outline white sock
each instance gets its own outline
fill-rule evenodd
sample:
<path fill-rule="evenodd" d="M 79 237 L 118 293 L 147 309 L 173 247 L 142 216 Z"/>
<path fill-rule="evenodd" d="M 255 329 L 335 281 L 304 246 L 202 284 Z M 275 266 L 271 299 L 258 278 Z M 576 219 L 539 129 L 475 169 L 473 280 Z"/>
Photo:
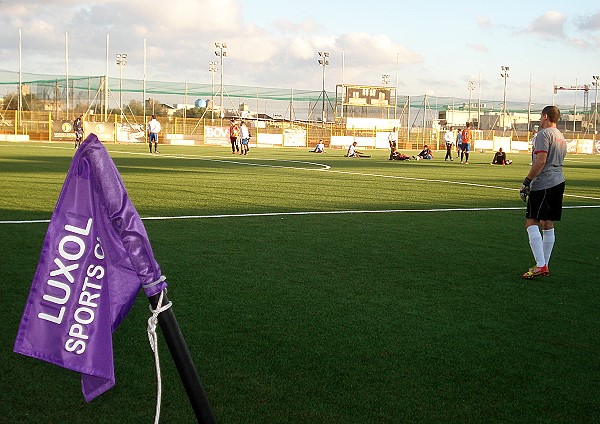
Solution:
<path fill-rule="evenodd" d="M 555 235 L 553 227 L 552 229 L 542 231 L 543 235 L 543 247 L 545 262 L 547 265 L 549 262 L 555 241 Z"/>
<path fill-rule="evenodd" d="M 536 266 L 541 267 L 546 264 L 544 254 L 544 250 L 542 236 L 537 225 L 533 225 L 528 227 L 527 226 L 527 230 L 529 238 L 529 242 L 534 258 L 536 262 Z"/>

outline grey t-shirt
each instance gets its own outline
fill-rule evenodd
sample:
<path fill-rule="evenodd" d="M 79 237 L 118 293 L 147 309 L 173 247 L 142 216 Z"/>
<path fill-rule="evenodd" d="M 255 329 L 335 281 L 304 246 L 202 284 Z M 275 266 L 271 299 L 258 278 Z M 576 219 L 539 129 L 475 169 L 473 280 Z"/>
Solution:
<path fill-rule="evenodd" d="M 566 143 L 563 134 L 556 128 L 553 127 L 540 130 L 534 140 L 534 156 L 533 158 L 534 164 L 537 157 L 537 153 L 543 152 L 547 152 L 547 160 L 545 165 L 540 174 L 532 181 L 531 186 L 532 191 L 547 189 L 555 186 L 565 181 L 563 170 L 563 162 L 567 152 Z"/>

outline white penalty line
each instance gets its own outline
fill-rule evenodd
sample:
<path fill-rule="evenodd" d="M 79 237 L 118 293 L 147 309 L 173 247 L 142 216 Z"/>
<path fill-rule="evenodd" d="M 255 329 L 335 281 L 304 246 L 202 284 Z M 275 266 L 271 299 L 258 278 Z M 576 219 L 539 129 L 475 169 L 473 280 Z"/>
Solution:
<path fill-rule="evenodd" d="M 326 172 L 358 176 L 383 178 L 432 183 L 436 183 L 467 186 L 503 190 L 518 191 L 518 188 L 498 186 L 467 182 L 404 176 L 402 175 L 391 175 L 350 171 L 333 170 L 329 165 L 314 162 L 282 159 L 274 158 L 248 158 L 252 160 L 271 161 L 306 164 L 307 165 L 315 166 L 317 168 L 310 168 L 290 166 L 265 164 L 228 159 L 228 156 L 206 156 L 162 154 L 157 157 L 166 157 L 179 159 L 211 161 L 239 165 L 309 171 Z M 133 155 L 150 156 L 156 157 L 156 155 L 146 152 L 132 152 L 126 151 L 114 150 L 110 152 Z M 576 195 L 565 193 L 563 197 L 568 197 L 591 200 L 600 200 L 599 197 Z M 43 147 L 57 149 L 68 149 L 64 147 L 47 146 Z"/>
<path fill-rule="evenodd" d="M 267 217 L 282 216 L 324 215 L 361 214 L 384 213 L 424 213 L 447 212 L 463 212 L 486 211 L 506 211 L 525 210 L 525 207 L 499 207 L 497 208 L 449 208 L 427 209 L 398 209 L 376 210 L 349 210 L 327 211 L 310 211 L 288 212 L 247 213 L 243 214 L 231 214 L 197 215 L 167 216 L 159 217 L 145 217 L 140 219 L 145 221 L 158 220 L 198 219 L 221 218 Z M 0 224 L 22 224 L 49 223 L 49 220 L 30 220 L 8 221 L 0 221 Z M 600 208 L 600 205 L 584 205 L 580 206 L 563 206 L 563 209 L 595 209 Z"/>
<path fill-rule="evenodd" d="M 506 187 L 490 185 L 475 183 L 456 181 L 436 179 L 429 179 L 418 177 L 411 177 L 399 175 L 389 175 L 369 173 L 365 173 L 353 171 L 349 171 L 331 170 L 331 169 L 326 172 L 352 175 L 396 179 L 433 183 L 439 183 L 455 185 L 461 185 L 473 187 L 488 188 L 493 189 L 514 191 L 518 191 L 518 188 Z M 563 197 L 568 197 L 592 200 L 600 200 L 598 197 L 586 196 L 564 193 Z"/>
<path fill-rule="evenodd" d="M 243 162 L 235 160 L 227 159 L 227 157 L 213 156 L 179 155 L 164 155 L 161 157 L 167 157 L 181 159 L 210 161 L 240 165 L 263 167 L 289 169 L 308 171 L 328 172 L 349 175 L 368 177 L 386 178 L 431 183 L 437 183 L 457 185 L 504 190 L 518 191 L 518 188 L 506 187 L 482 184 L 438 179 L 430 179 L 418 177 L 411 177 L 399 175 L 391 175 L 350 171 L 333 170 L 329 165 L 319 163 L 304 161 L 280 159 L 258 158 L 255 160 L 270 161 L 274 161 L 305 164 L 317 167 L 315 168 L 309 168 L 248 162 Z M 566 193 L 563 196 L 591 200 L 600 200 L 600 198 L 589 196 L 574 195 Z M 141 155 L 148 156 L 153 154 L 138 152 L 114 151 L 122 154 Z"/>
<path fill-rule="evenodd" d="M 309 168 L 293 166 L 267 164 L 236 160 L 232 159 L 228 156 L 204 156 L 192 155 L 170 154 L 158 154 L 158 155 L 147 152 L 135 152 L 116 150 L 110 150 L 109 153 L 116 153 L 129 155 L 146 156 L 161 158 L 165 158 L 189 160 L 198 160 L 232 164 L 238 165 L 260 167 L 300 170 L 319 171 L 329 170 L 331 168 L 329 165 L 307 161 L 293 160 L 273 158 L 247 158 L 250 160 L 293 163 L 315 166 L 317 168 Z M 52 146 L 42 146 L 49 149 L 73 150 L 69 148 Z"/>

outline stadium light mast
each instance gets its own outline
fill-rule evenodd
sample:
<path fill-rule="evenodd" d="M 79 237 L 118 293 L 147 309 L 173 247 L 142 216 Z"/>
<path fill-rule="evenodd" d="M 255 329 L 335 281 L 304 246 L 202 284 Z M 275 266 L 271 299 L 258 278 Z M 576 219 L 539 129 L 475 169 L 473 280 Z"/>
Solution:
<path fill-rule="evenodd" d="M 592 76 L 592 77 L 594 81 L 592 83 L 595 88 L 595 93 L 594 114 L 594 135 L 598 134 L 597 133 L 597 129 L 598 109 L 598 87 L 600 83 L 600 76 L 596 75 Z"/>
<path fill-rule="evenodd" d="M 142 100 L 143 108 L 143 120 L 145 126 L 147 124 L 146 111 L 146 91 L 147 63 L 147 49 L 146 40 L 144 37 L 143 44 L 143 96 Z M 148 132 L 144 130 L 144 140 L 147 140 Z"/>
<path fill-rule="evenodd" d="M 504 80 L 504 85 L 503 106 L 503 113 L 502 120 L 503 130 L 506 130 L 506 122 L 507 105 L 506 101 L 507 87 L 507 80 L 509 76 L 509 67 L 507 66 L 501 66 L 502 71 L 500 75 Z"/>
<path fill-rule="evenodd" d="M 468 81 L 469 101 L 468 118 L 468 122 L 471 122 L 471 107 L 472 93 L 475 88 L 475 82 L 474 80 L 470 80 Z"/>
<path fill-rule="evenodd" d="M 218 65 L 216 61 L 210 61 L 208 62 L 209 66 L 209 70 L 211 74 L 211 120 L 214 120 L 214 75 L 215 73 L 218 69 L 217 65 Z"/>
<path fill-rule="evenodd" d="M 127 54 L 121 53 L 117 53 L 116 56 L 116 64 L 119 65 L 120 70 L 119 97 L 120 118 L 122 123 L 123 114 L 122 93 L 122 72 L 123 68 L 127 63 Z"/>
<path fill-rule="evenodd" d="M 69 67 L 68 46 L 68 32 L 65 32 L 65 52 L 66 74 L 66 119 L 69 120 L 69 106 L 70 108 L 69 101 Z"/>
<path fill-rule="evenodd" d="M 19 28 L 19 77 L 18 98 L 17 123 L 16 128 L 22 128 L 23 112 L 23 93 L 22 70 L 22 35 L 21 28 Z"/>
<path fill-rule="evenodd" d="M 329 63 L 329 52 L 323 51 L 319 51 L 318 54 L 320 58 L 318 62 L 322 67 L 322 123 L 326 123 L 325 102 L 325 94 L 326 96 L 325 87 L 325 70 Z"/>
<path fill-rule="evenodd" d="M 398 87 L 399 69 L 398 71 L 399 65 L 399 57 L 400 53 L 398 52 L 397 51 L 396 58 L 395 81 L 395 89 L 394 110 L 394 119 L 398 118 L 397 117 L 397 111 L 398 91 Z"/>
<path fill-rule="evenodd" d="M 108 122 L 108 116 L 109 94 L 109 37 L 109 32 L 106 35 L 106 59 L 105 63 L 106 69 L 103 86 L 104 86 L 104 122 Z"/>
<path fill-rule="evenodd" d="M 478 118 L 477 129 L 479 130 L 481 126 L 481 121 L 480 123 L 481 115 L 481 70 L 479 70 L 478 85 Z"/>
<path fill-rule="evenodd" d="M 382 74 L 382 85 L 387 86 L 389 85 L 390 81 L 390 75 L 388 74 Z M 385 108 L 385 111 L 387 115 L 388 120 L 389 118 L 389 108 Z M 382 111 L 382 116 L 383 114 L 383 109 Z M 391 98 L 390 99 L 391 101 Z"/>
<path fill-rule="evenodd" d="M 529 97 L 527 115 L 527 130 L 529 133 L 530 129 L 531 117 L 532 97 L 532 74 L 530 74 L 529 85 Z"/>
<path fill-rule="evenodd" d="M 223 101 L 223 57 L 227 57 L 227 53 L 225 49 L 227 48 L 227 43 L 215 43 L 215 46 L 218 50 L 215 51 L 215 55 L 220 58 L 220 110 L 221 126 L 222 124 L 222 120 L 224 116 Z"/>

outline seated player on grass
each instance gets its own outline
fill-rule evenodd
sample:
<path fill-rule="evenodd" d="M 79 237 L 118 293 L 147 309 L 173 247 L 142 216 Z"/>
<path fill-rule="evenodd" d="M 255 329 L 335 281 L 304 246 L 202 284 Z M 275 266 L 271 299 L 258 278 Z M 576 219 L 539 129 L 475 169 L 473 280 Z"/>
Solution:
<path fill-rule="evenodd" d="M 425 159 L 429 160 L 433 159 L 433 155 L 432 152 L 427 145 L 424 145 L 424 147 L 422 151 L 415 157 L 414 155 L 413 158 L 414 159 L 418 160 Z"/>
<path fill-rule="evenodd" d="M 492 162 L 491 164 L 500 165 L 508 165 L 512 164 L 512 161 L 506 158 L 506 154 L 500 146 L 498 152 L 496 152 Z"/>
<path fill-rule="evenodd" d="M 392 152 L 390 156 L 390 160 L 398 160 L 400 161 L 409 160 L 411 159 L 410 156 L 405 155 L 401 153 L 394 147 L 392 148 Z"/>
<path fill-rule="evenodd" d="M 355 141 L 349 146 L 348 151 L 346 156 L 348 157 L 355 158 L 366 157 L 370 157 L 369 155 L 365 155 L 364 153 L 357 150 L 356 151 L 357 142 Z"/>
<path fill-rule="evenodd" d="M 325 148 L 324 143 L 322 139 L 321 138 L 317 144 L 316 143 L 315 149 L 310 151 L 310 152 L 319 153 L 323 153 L 325 152 Z"/>

